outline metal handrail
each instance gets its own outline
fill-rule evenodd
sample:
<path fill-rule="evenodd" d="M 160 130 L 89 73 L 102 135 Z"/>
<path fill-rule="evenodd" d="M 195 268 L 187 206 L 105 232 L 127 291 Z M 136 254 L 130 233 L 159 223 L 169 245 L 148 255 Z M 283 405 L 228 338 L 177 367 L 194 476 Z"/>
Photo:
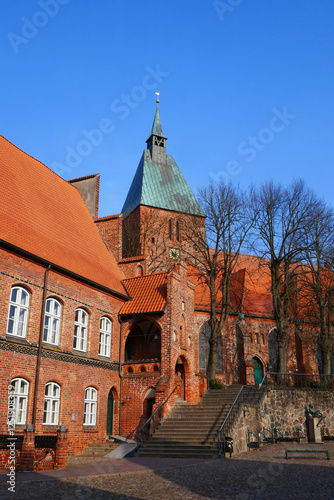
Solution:
<path fill-rule="evenodd" d="M 249 386 L 245 386 L 243 385 L 240 390 L 223 423 L 218 431 L 218 453 L 220 458 L 222 454 L 221 444 L 225 441 L 226 432 L 223 441 L 221 438 L 222 432 L 224 428 L 227 428 L 228 432 L 230 432 L 230 427 L 234 424 L 233 420 L 235 417 L 234 413 L 238 411 L 241 405 L 247 401 L 247 394 L 245 388 L 250 389 Z M 252 389 L 257 392 L 260 404 L 261 400 L 264 393 L 263 388 L 267 386 L 267 375 L 266 373 L 258 387 L 260 388 Z"/>
<path fill-rule="evenodd" d="M 156 409 L 149 418 L 137 432 L 137 451 L 143 444 L 145 438 L 144 437 L 146 434 L 146 438 L 149 439 L 156 429 L 160 423 L 162 419 L 162 409 L 164 405 L 165 405 L 177 388 L 177 384 L 169 395 Z"/>
<path fill-rule="evenodd" d="M 238 402 L 239 398 L 243 391 L 245 386 L 242 386 L 236 398 L 227 415 L 223 423 L 218 431 L 218 453 L 220 458 L 221 456 L 221 434 L 223 429 L 228 421 L 228 420 L 232 414 L 232 411 L 236 406 Z M 224 436 L 224 440 L 225 442 L 225 438 Z"/>
<path fill-rule="evenodd" d="M 334 375 L 311 374 L 295 373 L 280 373 L 274 372 L 268 374 L 268 382 L 273 389 L 283 389 L 287 388 L 302 389 L 329 390 L 334 390 Z"/>

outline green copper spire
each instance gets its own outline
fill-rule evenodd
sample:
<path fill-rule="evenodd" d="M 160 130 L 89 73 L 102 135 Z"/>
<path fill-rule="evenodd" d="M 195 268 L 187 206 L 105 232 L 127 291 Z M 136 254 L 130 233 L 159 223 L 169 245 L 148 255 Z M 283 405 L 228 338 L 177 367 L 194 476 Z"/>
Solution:
<path fill-rule="evenodd" d="M 166 149 L 165 142 L 167 138 L 163 135 L 161 126 L 159 108 L 159 100 L 157 100 L 157 107 L 150 137 L 147 141 L 147 149 L 145 149 L 137 169 L 122 210 L 123 218 L 127 217 L 135 208 L 141 205 L 177 212 L 205 217 L 203 212 L 179 168 L 172 156 L 166 154 Z"/>
<path fill-rule="evenodd" d="M 146 142 L 153 136 L 158 136 L 156 137 L 167 139 L 167 137 L 163 134 L 161 124 L 159 108 L 159 99 L 156 100 L 157 106 L 156 111 L 150 135 L 147 141 Z"/>

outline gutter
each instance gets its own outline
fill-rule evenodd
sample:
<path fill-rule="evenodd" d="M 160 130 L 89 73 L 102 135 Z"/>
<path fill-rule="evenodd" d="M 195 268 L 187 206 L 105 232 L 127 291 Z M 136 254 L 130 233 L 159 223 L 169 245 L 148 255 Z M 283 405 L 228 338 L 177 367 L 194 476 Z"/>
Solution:
<path fill-rule="evenodd" d="M 119 434 L 121 437 L 122 423 L 122 385 L 123 381 L 122 370 L 122 335 L 123 325 L 122 320 L 120 316 L 120 314 L 118 314 L 118 320 L 120 324 L 120 335 L 119 356 L 119 367 L 120 387 L 119 408 Z"/>
<path fill-rule="evenodd" d="M 119 298 L 123 300 L 128 300 L 131 298 L 129 296 L 121 293 L 91 280 L 60 266 L 38 256 L 12 244 L 0 239 L 0 246 L 12 252 L 22 256 L 28 259 L 36 262 L 46 267 L 50 265 L 53 269 L 55 271 L 82 282 L 88 285 L 96 288 L 105 292 L 110 293 Z"/>
<path fill-rule="evenodd" d="M 51 264 L 49 264 L 45 272 L 44 281 L 43 293 L 41 314 L 40 325 L 39 340 L 37 357 L 37 361 L 35 379 L 35 384 L 33 405 L 33 409 L 32 424 L 35 430 L 37 407 L 37 403 L 39 382 L 40 368 L 41 361 L 42 345 L 44 326 L 44 321 L 46 301 L 47 287 L 48 279 L 48 275 L 51 268 Z"/>

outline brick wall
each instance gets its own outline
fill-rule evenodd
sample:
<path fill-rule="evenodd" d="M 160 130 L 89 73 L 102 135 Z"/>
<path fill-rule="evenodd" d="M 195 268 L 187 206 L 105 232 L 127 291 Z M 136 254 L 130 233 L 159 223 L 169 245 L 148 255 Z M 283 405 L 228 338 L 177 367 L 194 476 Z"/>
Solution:
<path fill-rule="evenodd" d="M 68 432 L 68 448 L 70 453 L 78 453 L 92 441 L 103 441 L 106 437 L 108 394 L 112 387 L 116 396 L 114 416 L 114 430 L 118 435 L 118 423 L 120 382 L 118 373 L 120 326 L 117 318 L 118 312 L 123 302 L 118 298 L 55 272 L 51 269 L 49 273 L 47 287 L 47 297 L 56 298 L 61 304 L 61 325 L 58 345 L 43 344 L 37 400 L 36 434 L 52 434 L 61 425 L 65 425 Z M 29 390 L 26 425 L 32 423 L 35 378 L 40 327 L 45 268 L 35 263 L 1 249 L 0 300 L 4 313 L 0 317 L 0 353 L 1 357 L 0 402 L 2 408 L 8 408 L 8 393 L 7 388 L 12 379 L 19 377 L 25 379 L 29 384 Z M 30 304 L 26 338 L 6 334 L 9 303 L 11 290 L 14 285 L 23 286 L 30 294 Z M 58 426 L 42 425 L 45 385 L 49 382 L 56 382 L 61 387 L 59 422 Z M 73 344 L 75 309 L 82 308 L 89 314 L 87 352 L 74 351 Z M 97 389 L 97 422 L 95 426 L 83 426 L 84 398 L 85 390 L 89 385 Z M 99 356 L 100 321 L 102 316 L 107 316 L 112 322 L 111 356 L 107 357 Z M 7 434 L 7 411 L 0 413 L 0 433 Z M 21 432 L 26 427 L 18 425 L 15 432 Z"/>

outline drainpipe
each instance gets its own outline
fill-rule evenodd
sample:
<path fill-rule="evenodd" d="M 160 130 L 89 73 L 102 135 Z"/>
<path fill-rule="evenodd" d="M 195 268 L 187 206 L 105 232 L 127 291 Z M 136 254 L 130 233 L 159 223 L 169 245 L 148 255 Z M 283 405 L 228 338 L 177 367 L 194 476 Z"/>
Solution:
<path fill-rule="evenodd" d="M 119 358 L 119 367 L 120 387 L 119 408 L 119 435 L 121 436 L 122 413 L 122 381 L 123 383 L 122 374 L 122 336 L 123 324 L 119 314 L 118 316 L 118 320 L 120 324 L 120 337 Z"/>
<path fill-rule="evenodd" d="M 37 403 L 39 379 L 41 359 L 42 343 L 43 339 L 44 321 L 45 311 L 47 288 L 49 270 L 51 269 L 51 264 L 49 264 L 45 272 L 43 294 L 41 316 L 40 325 L 39 340 L 38 349 L 36 370 L 35 379 L 35 386 L 33 406 L 33 410 L 32 425 L 35 430 L 36 417 L 37 407 Z"/>

